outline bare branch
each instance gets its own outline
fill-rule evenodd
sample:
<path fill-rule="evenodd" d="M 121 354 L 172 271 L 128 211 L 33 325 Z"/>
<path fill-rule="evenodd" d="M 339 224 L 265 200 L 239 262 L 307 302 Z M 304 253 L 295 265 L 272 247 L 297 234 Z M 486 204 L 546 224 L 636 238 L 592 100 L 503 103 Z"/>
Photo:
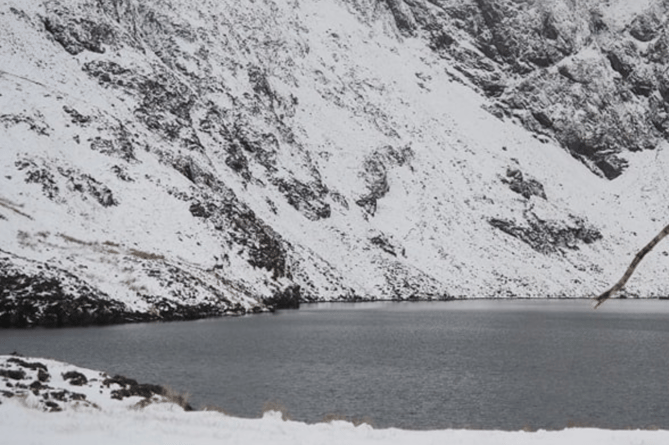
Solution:
<path fill-rule="evenodd" d="M 614 286 L 597 297 L 596 298 L 597 302 L 595 308 L 599 307 L 600 305 L 614 294 L 624 287 L 626 283 L 631 276 L 638 265 L 645 256 L 648 253 L 665 237 L 669 234 L 669 224 L 665 228 L 642 249 L 637 253 L 632 262 L 625 272 L 623 276 Z"/>

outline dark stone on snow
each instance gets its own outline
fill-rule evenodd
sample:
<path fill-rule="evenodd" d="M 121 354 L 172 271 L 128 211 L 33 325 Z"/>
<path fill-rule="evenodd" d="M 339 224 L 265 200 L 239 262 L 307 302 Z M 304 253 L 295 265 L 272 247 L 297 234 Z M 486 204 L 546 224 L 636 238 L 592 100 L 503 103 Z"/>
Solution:
<path fill-rule="evenodd" d="M 516 169 L 508 169 L 506 173 L 507 179 L 503 180 L 503 182 L 507 183 L 512 191 L 521 195 L 526 199 L 530 199 L 533 196 L 537 196 L 547 200 L 543 185 L 538 181 L 534 179 L 525 179 L 521 171 Z"/>
<path fill-rule="evenodd" d="M 21 370 L 14 370 L 0 369 L 0 377 L 5 377 L 14 380 L 22 380 L 26 378 L 26 374 L 25 371 Z"/>
<path fill-rule="evenodd" d="M 47 385 L 43 385 L 41 381 L 37 380 L 36 380 L 30 384 L 29 387 L 33 393 L 33 394 L 38 395 L 40 390 L 45 389 L 49 388 L 48 387 Z"/>
<path fill-rule="evenodd" d="M 81 125 L 89 123 L 91 120 L 91 116 L 85 116 L 81 114 L 75 109 L 64 105 L 63 109 L 71 118 L 72 123 L 75 123 Z"/>
<path fill-rule="evenodd" d="M 44 402 L 45 406 L 48 407 L 50 412 L 58 412 L 62 411 L 62 410 L 59 405 L 55 402 L 49 400 Z"/>
<path fill-rule="evenodd" d="M 38 372 L 38 380 L 42 382 L 45 382 L 49 380 L 50 378 L 50 376 L 48 372 L 44 371 L 41 369 L 39 369 Z"/>
<path fill-rule="evenodd" d="M 88 382 L 88 381 L 84 374 L 76 371 L 69 371 L 69 372 L 62 374 L 63 378 L 67 381 L 72 385 L 77 386 L 82 386 Z"/>
<path fill-rule="evenodd" d="M 32 370 L 39 370 L 43 372 L 48 372 L 47 366 L 43 364 L 38 362 L 28 362 L 16 357 L 11 358 L 6 361 L 10 363 L 15 363 L 20 366 Z"/>
<path fill-rule="evenodd" d="M 103 384 L 108 387 L 115 384 L 122 388 L 112 390 L 111 396 L 115 399 L 121 400 L 127 397 L 131 397 L 136 396 L 148 399 L 155 395 L 162 396 L 168 396 L 177 403 L 186 411 L 193 411 L 192 406 L 186 402 L 185 398 L 181 396 L 173 396 L 169 395 L 167 389 L 161 386 L 152 384 L 140 384 L 135 380 L 119 375 L 103 380 Z"/>
<path fill-rule="evenodd" d="M 396 257 L 397 253 L 393 245 L 382 235 L 379 235 L 374 237 L 370 238 L 370 242 L 374 245 L 378 247 L 382 250 L 391 255 Z"/>
<path fill-rule="evenodd" d="M 596 228 L 589 226 L 582 220 L 574 217 L 571 225 L 564 225 L 551 221 L 545 221 L 535 217 L 527 217 L 527 225 L 520 225 L 512 221 L 494 218 L 488 221 L 490 225 L 509 235 L 514 237 L 529 245 L 533 249 L 544 254 L 549 254 L 563 251 L 563 249 L 578 250 L 578 243 L 591 244 L 603 238 Z"/>
<path fill-rule="evenodd" d="M 288 180 L 282 179 L 276 179 L 275 184 L 279 190 L 286 198 L 288 203 L 310 220 L 315 221 L 322 219 L 328 219 L 331 215 L 331 206 L 323 200 L 327 194 L 327 189 L 322 183 L 318 182 L 307 184 L 301 182 L 295 179 Z"/>

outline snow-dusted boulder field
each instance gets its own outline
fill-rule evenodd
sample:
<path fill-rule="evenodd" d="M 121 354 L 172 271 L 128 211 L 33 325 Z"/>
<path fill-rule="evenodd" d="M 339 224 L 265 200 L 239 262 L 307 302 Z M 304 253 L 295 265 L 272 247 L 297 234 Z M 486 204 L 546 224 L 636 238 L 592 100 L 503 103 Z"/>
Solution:
<path fill-rule="evenodd" d="M 661 1 L 521 2 L 506 0 L 306 0 L 274 1 L 0 0 L 0 326 L 63 325 L 180 319 L 268 310 L 316 300 L 489 298 L 518 297 L 591 297 L 606 289 L 618 278 L 634 254 L 669 221 L 667 128 L 667 9 Z M 669 259 L 661 244 L 644 262 L 625 290 L 627 297 L 653 297 L 669 295 Z"/>
<path fill-rule="evenodd" d="M 185 397 L 159 385 L 151 384 L 141 384 L 134 380 L 123 376 L 110 376 L 102 372 L 82 368 L 69 364 L 48 359 L 36 359 L 15 355 L 10 356 L 0 356 L 0 404 L 13 400 L 29 408 L 49 412 L 60 412 L 66 410 L 80 410 L 88 408 L 98 410 L 140 409 L 153 404 L 167 404 L 188 411 L 192 410 Z"/>

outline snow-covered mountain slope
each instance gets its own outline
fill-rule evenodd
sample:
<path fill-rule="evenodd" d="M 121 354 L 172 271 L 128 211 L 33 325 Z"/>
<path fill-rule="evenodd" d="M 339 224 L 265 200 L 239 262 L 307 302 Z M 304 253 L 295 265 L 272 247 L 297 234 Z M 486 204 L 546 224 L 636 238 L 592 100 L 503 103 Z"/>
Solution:
<path fill-rule="evenodd" d="M 510 1 L 379 2 L 370 0 L 143 2 L 132 0 L 1 0 L 0 15 L 0 326 L 53 325 L 187 318 L 262 310 L 316 300 L 512 297 L 588 297 L 603 291 L 620 275 L 633 256 L 669 219 L 666 204 L 669 155 L 661 127 L 644 113 L 663 97 L 656 90 L 638 96 L 600 47 L 604 28 L 573 24 L 570 48 L 537 65 L 528 48 L 562 41 L 561 26 L 578 11 L 565 10 L 562 0 L 523 6 Z M 649 255 L 627 287 L 628 295 L 646 297 L 668 295 L 669 261 L 661 246 Z M 528 32 L 509 54 L 486 50 L 486 42 L 499 42 L 521 20 L 513 11 L 541 17 L 548 4 L 559 29 L 533 41 Z M 608 38 L 632 36 L 647 10 L 620 2 L 599 3 Z M 504 32 L 485 19 L 487 5 L 512 19 Z M 642 48 L 660 47 L 666 36 L 651 24 L 653 39 Z M 647 2 L 660 24 L 667 17 L 659 2 Z M 491 75 L 504 84 L 504 88 L 484 88 Z M 627 144 L 638 137 L 645 141 L 641 147 Z M 631 67 L 651 65 L 640 57 Z M 597 82 L 568 79 L 588 75 Z M 657 72 L 664 62 L 652 61 Z"/>

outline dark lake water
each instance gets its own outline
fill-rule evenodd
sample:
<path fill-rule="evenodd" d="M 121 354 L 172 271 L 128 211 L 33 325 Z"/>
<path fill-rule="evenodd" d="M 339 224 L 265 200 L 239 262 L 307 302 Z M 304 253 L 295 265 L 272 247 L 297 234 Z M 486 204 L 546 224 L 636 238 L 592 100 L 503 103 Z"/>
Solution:
<path fill-rule="evenodd" d="M 354 420 L 369 420 L 374 426 L 419 429 L 465 428 L 518 430 L 522 428 L 560 429 L 569 426 L 592 426 L 606 428 L 669 428 L 669 301 L 609 301 L 595 311 L 589 301 L 518 300 L 400 303 L 318 304 L 272 314 L 198 321 L 65 329 L 0 330 L 0 354 L 17 351 L 25 355 L 53 358 L 114 374 L 120 373 L 146 383 L 159 383 L 190 394 L 194 406 L 216 405 L 232 415 L 258 417 L 268 402 L 279 405 L 295 420 L 315 422 L 331 414 Z"/>

